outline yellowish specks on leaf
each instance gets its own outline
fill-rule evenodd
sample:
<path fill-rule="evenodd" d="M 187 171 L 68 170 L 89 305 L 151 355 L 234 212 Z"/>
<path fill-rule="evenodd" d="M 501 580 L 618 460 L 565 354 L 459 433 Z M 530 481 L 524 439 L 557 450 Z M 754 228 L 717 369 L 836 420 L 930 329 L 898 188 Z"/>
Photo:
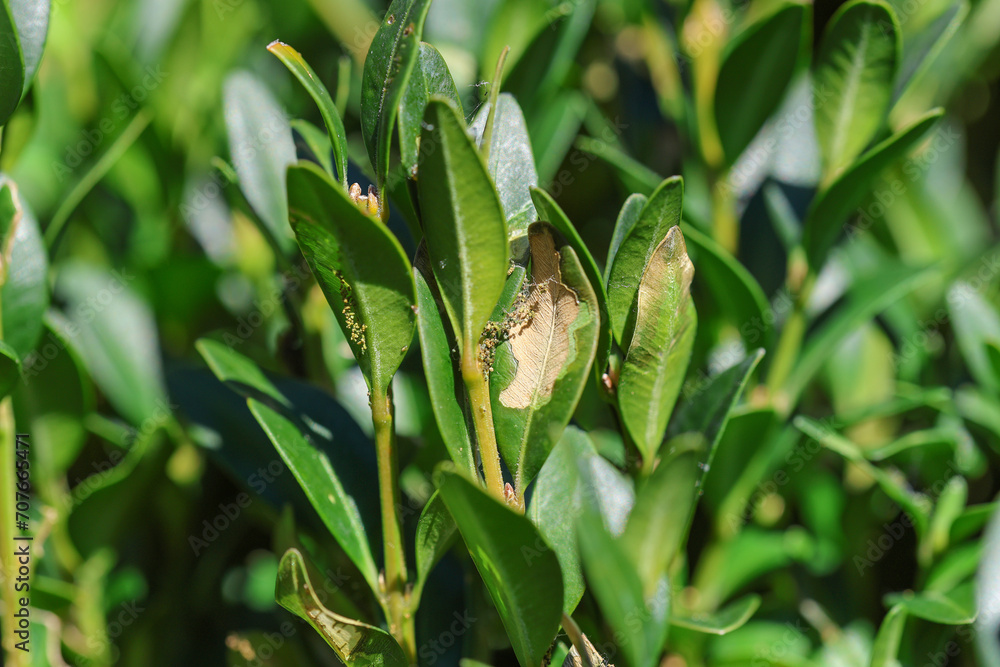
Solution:
<path fill-rule="evenodd" d="M 340 280 L 340 294 L 343 304 L 342 313 L 344 317 L 344 327 L 348 336 L 352 342 L 360 348 L 360 353 L 363 354 L 367 351 L 367 344 L 365 333 L 367 329 L 367 325 L 359 323 L 356 318 L 353 295 L 353 290 L 343 277 L 342 272 L 336 270 L 332 273 Z"/>

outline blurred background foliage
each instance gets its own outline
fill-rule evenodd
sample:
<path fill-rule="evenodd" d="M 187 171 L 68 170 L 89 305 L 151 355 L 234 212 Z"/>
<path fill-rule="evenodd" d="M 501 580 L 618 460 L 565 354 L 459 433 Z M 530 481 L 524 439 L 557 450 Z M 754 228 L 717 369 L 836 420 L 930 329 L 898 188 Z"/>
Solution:
<path fill-rule="evenodd" d="M 343 434 L 370 427 L 363 382 L 329 308 L 302 268 L 278 263 L 232 179 L 223 100 L 224 82 L 236 70 L 251 70 L 291 116 L 323 126 L 315 106 L 265 46 L 276 38 L 295 45 L 335 95 L 348 127 L 353 181 L 368 182 L 358 120 L 362 60 L 386 7 L 368 0 L 65 0 L 54 2 L 47 47 L 34 89 L 4 130 L 0 170 L 15 180 L 45 232 L 56 287 L 45 331 L 14 399 L 19 429 L 31 433 L 39 461 L 33 475 L 44 555 L 37 565 L 39 665 L 237 665 L 244 642 L 280 644 L 287 664 L 333 664 L 319 640 L 274 604 L 272 533 L 286 502 L 308 526 L 312 511 L 240 400 L 202 368 L 193 341 L 213 331 L 263 367 L 316 384 L 338 400 L 341 411 L 312 389 L 287 381 Z M 1000 1 L 892 0 L 903 36 L 902 71 L 933 55 L 892 107 L 889 125 L 900 128 L 934 105 L 946 108 L 944 120 L 914 154 L 884 174 L 849 222 L 847 239 L 824 263 L 807 310 L 810 333 L 835 330 L 797 360 L 786 411 L 825 420 L 914 489 L 963 497 L 939 540 L 921 552 L 908 529 L 886 549 L 877 541 L 897 519 L 895 505 L 859 464 L 790 437 L 773 412 L 755 405 L 758 385 L 725 434 L 690 539 L 696 593 L 717 604 L 739 590 L 760 592 L 764 601 L 751 624 L 719 640 L 690 639 L 705 664 L 864 665 L 889 592 L 961 582 L 978 562 L 980 533 L 1000 484 L 1000 323 L 996 256 L 1000 111 Z M 686 177 L 685 219 L 699 230 L 720 229 L 712 219 L 726 158 L 709 130 L 715 71 L 734 35 L 780 6 L 777 1 L 677 0 L 435 0 L 423 38 L 440 49 L 456 80 L 468 119 L 484 100 L 500 51 L 510 45 L 504 87 L 523 107 L 541 183 L 556 198 L 591 249 L 607 248 L 621 202 L 676 173 Z M 774 119 L 727 174 L 736 222 L 715 239 L 741 261 L 771 303 L 762 322 L 746 321 L 744 297 L 695 278 L 694 292 L 701 323 L 685 395 L 756 346 L 769 348 L 763 367 L 773 363 L 774 339 L 792 308 L 786 285 L 797 261 L 789 239 L 823 176 L 803 69 L 797 65 Z M 428 494 L 428 473 L 445 455 L 413 353 L 395 383 L 404 489 L 417 508 Z M 906 626 L 906 659 L 922 665 L 956 630 L 918 620 Z M 589 388 L 576 417 L 599 440 L 614 418 Z M 333 547 L 326 574 L 349 605 L 359 577 Z M 464 606 L 461 581 L 443 582 L 425 606 L 445 618 Z M 470 638 L 485 656 L 501 631 L 494 617 Z M 838 4 L 822 1 L 805 14 L 819 36 Z M 301 345 L 284 334 L 297 312 L 308 339 Z M 708 546 L 712 537 L 741 531 L 742 539 Z M 965 649 L 946 664 L 977 664 Z M 934 486 L 958 471 L 962 482 Z M 963 297 L 958 277 L 976 288 Z"/>

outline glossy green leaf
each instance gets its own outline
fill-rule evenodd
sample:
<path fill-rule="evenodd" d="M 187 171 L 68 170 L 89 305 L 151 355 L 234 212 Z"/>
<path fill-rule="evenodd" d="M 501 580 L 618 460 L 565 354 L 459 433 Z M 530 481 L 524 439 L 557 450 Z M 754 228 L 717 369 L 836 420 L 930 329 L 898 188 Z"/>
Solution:
<path fill-rule="evenodd" d="M 460 361 L 457 349 L 457 343 L 443 306 L 439 304 L 440 295 L 430 267 L 425 245 L 420 244 L 414 264 L 414 275 L 417 297 L 417 319 L 423 365 L 436 422 L 445 445 L 454 462 L 473 476 L 478 474 L 473 453 L 466 412 L 468 398 L 459 373 Z"/>
<path fill-rule="evenodd" d="M 457 109 L 461 109 L 461 102 L 457 88 L 445 61 L 441 54 L 434 46 L 421 42 L 416 62 L 399 105 L 399 138 L 401 162 L 406 170 L 413 176 L 416 172 L 418 163 L 421 128 L 426 107 L 431 97 L 436 96 L 448 99 Z"/>
<path fill-rule="evenodd" d="M 15 388 L 19 382 L 21 371 L 21 367 L 20 360 L 15 350 L 5 342 L 0 341 L 0 400 L 7 397 Z"/>
<path fill-rule="evenodd" d="M 942 110 L 932 110 L 902 130 L 881 142 L 866 152 L 836 178 L 828 187 L 817 194 L 810 206 L 803 233 L 803 245 L 812 264 L 818 266 L 831 245 L 835 242 L 850 214 L 861 202 L 874 181 L 882 172 L 902 159 L 923 139 L 942 114 Z"/>
<path fill-rule="evenodd" d="M 935 62 L 966 19 L 970 10 L 970 4 L 964 0 L 952 4 L 929 24 L 914 34 L 907 34 L 903 45 L 901 62 L 894 86 L 893 99 L 893 116 L 898 110 L 907 108 L 911 92 L 919 94 L 921 80 L 926 75 L 932 75 Z"/>
<path fill-rule="evenodd" d="M 825 173 L 828 178 L 849 165 L 869 143 L 882 123 L 888 109 L 899 58 L 902 39 L 899 24 L 892 9 L 880 0 L 853 0 L 840 7 L 828 25 L 817 57 L 813 79 L 816 135 L 822 151 Z"/>
<path fill-rule="evenodd" d="M 318 106 L 329 136 L 337 171 L 341 185 L 346 189 L 348 187 L 347 178 L 348 158 L 346 133 L 342 119 L 328 91 L 316 73 L 303 58 L 300 53 L 290 46 L 276 40 L 267 47 L 270 52 L 277 57 L 300 82 Z"/>
<path fill-rule="evenodd" d="M 430 6 L 430 0 L 393 0 L 372 42 L 364 65 L 361 94 L 361 123 L 364 140 L 376 177 L 380 189 L 388 177 L 391 141 L 394 123 L 411 74 L 418 59 L 424 23 Z"/>
<path fill-rule="evenodd" d="M 671 625 L 684 628 L 705 634 L 718 635 L 725 635 L 741 627 L 747 623 L 759 607 L 761 602 L 760 596 L 756 594 L 750 594 L 731 603 L 722 609 L 710 613 L 692 612 L 688 610 L 678 609 L 676 603 L 672 610 L 670 620 Z"/>
<path fill-rule="evenodd" d="M 288 170 L 288 183 L 291 223 L 300 247 L 328 301 L 371 388 L 379 394 L 387 390 L 411 343 L 416 326 L 416 295 L 410 264 L 397 240 L 382 223 L 363 213 L 350 199 L 348 194 L 312 163 L 303 163 Z"/>
<path fill-rule="evenodd" d="M 959 348 L 971 374 L 983 387 L 993 392 L 1000 391 L 1000 378 L 994 373 L 988 346 L 1000 344 L 1000 316 L 996 307 L 968 284 L 958 282 L 949 292 L 947 302 L 948 309 Z"/>
<path fill-rule="evenodd" d="M 804 5 L 788 4 L 751 26 L 735 37 L 726 48 L 720 68 L 714 98 L 714 113 L 717 130 L 727 162 L 734 163 L 780 103 L 795 71 L 802 45 L 804 24 L 808 20 Z"/>
<path fill-rule="evenodd" d="M 35 218 L 13 183 L 4 176 L 0 175 L 0 258 L 0 319 L 2 323 L 3 341 L 9 345 L 20 359 L 25 359 L 34 349 L 42 333 L 44 315 L 50 300 L 47 278 L 48 268 L 48 255 Z"/>
<path fill-rule="evenodd" d="M 448 550 L 456 533 L 457 527 L 439 492 L 434 492 L 422 511 L 417 523 L 415 547 L 416 561 L 416 577 L 411 596 L 414 608 L 418 605 L 426 580 L 434 566 Z"/>
<path fill-rule="evenodd" d="M 298 415 L 289 401 L 253 362 L 221 343 L 203 338 L 197 344 L 197 348 L 216 376 L 248 397 L 250 410 L 299 484 L 330 533 L 363 575 L 373 591 L 378 591 L 378 569 L 373 558 L 364 522 L 356 499 L 346 491 L 328 456 L 309 440 L 315 437 L 311 432 L 324 427 Z"/>
<path fill-rule="evenodd" d="M 264 84 L 250 72 L 240 71 L 229 76 L 224 84 L 223 99 L 229 148 L 241 191 L 250 205 L 265 227 L 265 231 L 284 252 L 289 250 L 295 245 L 289 228 L 286 190 L 286 171 L 296 160 L 295 148 L 287 115 Z"/>
<path fill-rule="evenodd" d="M 24 69 L 22 98 L 31 85 L 41 60 L 46 41 L 51 8 L 51 0 L 7 0 L 6 4 L 10 11 L 10 15 L 17 30 L 17 42 L 21 52 Z"/>
<path fill-rule="evenodd" d="M 463 357 L 470 357 L 503 289 L 508 266 L 508 247 L 506 223 L 500 202 L 478 150 L 466 130 L 459 112 L 445 100 L 434 98 L 428 103 L 421 139 L 421 156 L 418 186 L 421 213 L 424 219 L 426 244 L 443 300 L 460 344 Z"/>
<path fill-rule="evenodd" d="M 0 126 L 4 125 L 14 112 L 21 98 L 24 87 L 25 63 L 18 36 L 15 22 L 9 7 L 5 1 L 0 7 L 0 63 L 4 63 L 0 70 Z"/>
<path fill-rule="evenodd" d="M 616 221 L 607 257 L 604 274 L 604 282 L 608 284 L 613 265 L 619 249 L 632 230 L 649 200 L 644 194 L 632 194 L 626 200 L 622 206 Z"/>
<path fill-rule="evenodd" d="M 527 514 L 557 556 L 563 576 L 564 592 L 564 612 L 571 614 L 582 598 L 585 588 L 576 539 L 576 522 L 568 519 L 580 515 L 588 508 L 596 510 L 602 518 L 605 528 L 615 535 L 621 535 L 635 501 L 631 480 L 598 454 L 588 434 L 573 426 L 568 426 L 543 466 L 533 486 Z"/>
<path fill-rule="evenodd" d="M 590 590 L 596 599 L 606 623 L 614 632 L 617 644 L 630 667 L 653 667 L 658 663 L 661 651 L 666 641 L 670 609 L 670 586 L 665 576 L 651 595 L 644 594 L 642 581 L 623 545 L 609 534 L 601 524 L 601 518 L 593 512 L 585 511 L 577 520 L 577 532 L 583 564 Z"/>
<path fill-rule="evenodd" d="M 892 605 L 901 605 L 910 615 L 936 623 L 948 625 L 963 625 L 971 623 L 976 619 L 977 614 L 975 602 L 973 598 L 973 587 L 971 582 L 960 586 L 949 593 L 945 594 L 931 591 L 896 593 L 885 596 L 886 603 Z"/>
<path fill-rule="evenodd" d="M 657 468 L 639 487 L 635 505 L 622 538 L 622 544 L 640 578 L 645 596 L 652 595 L 668 572 L 671 563 L 678 555 L 686 539 L 688 517 L 693 510 L 698 493 L 698 453 L 687 451 L 661 463 Z"/>
<path fill-rule="evenodd" d="M 883 620 L 876 637 L 872 651 L 870 667 L 894 667 L 898 664 L 897 659 L 907 614 L 905 606 L 898 604 L 890 609 Z"/>
<path fill-rule="evenodd" d="M 679 227 L 672 227 L 652 254 L 638 287 L 634 332 L 622 368 L 618 389 L 619 410 L 624 424 L 644 459 L 644 465 L 649 466 L 658 451 L 687 370 L 698 319 L 689 292 L 694 269 L 687 255 L 683 236 Z M 616 266 L 622 259 L 623 247 L 616 261 Z"/>
<path fill-rule="evenodd" d="M 573 250 L 579 260 L 597 299 L 600 321 L 596 360 L 594 370 L 598 378 L 604 372 L 611 346 L 612 336 L 607 308 L 607 295 L 602 275 L 592 255 L 580 237 L 574 226 L 552 197 L 546 192 L 536 187 L 531 187 L 531 195 L 539 220 L 546 221 L 553 225 Z"/>
<path fill-rule="evenodd" d="M 136 277 L 127 269 L 109 272 L 77 263 L 63 265 L 57 277 L 55 291 L 65 302 L 67 319 L 64 335 L 79 352 L 90 374 L 114 408 L 132 425 L 139 425 L 165 407 L 166 397 L 155 318 L 149 306 L 132 290 L 130 283 Z"/>
<path fill-rule="evenodd" d="M 406 667 L 410 664 L 401 648 L 389 634 L 379 628 L 336 614 L 325 607 L 316 595 L 317 585 L 310 580 L 303 555 L 296 549 L 289 549 L 280 560 L 275 588 L 275 599 L 280 605 L 306 622 L 319 633 L 340 659 L 348 667 Z"/>
<path fill-rule="evenodd" d="M 625 234 L 616 251 L 612 253 L 613 261 L 609 259 L 610 268 L 607 279 L 608 309 L 615 338 L 623 349 L 628 349 L 631 338 L 630 334 L 634 322 L 639 284 L 656 249 L 666 237 L 670 229 L 680 224 L 683 199 L 683 180 L 679 177 L 673 177 L 664 181 L 650 197 L 638 217 Z M 614 235 L 616 239 L 619 233 L 618 229 L 630 223 L 624 208 Z M 626 202 L 626 207 L 631 211 L 630 202 Z M 615 248 L 613 239 L 611 250 Z"/>
<path fill-rule="evenodd" d="M 746 267 L 711 238 L 690 225 L 683 224 L 682 229 L 701 282 L 707 285 L 715 301 L 728 316 L 729 322 L 737 328 L 745 346 L 749 349 L 756 346 L 772 349 L 774 342 L 774 314 L 762 288 Z"/>
<path fill-rule="evenodd" d="M 496 108 L 493 114 L 493 124 L 488 151 L 488 170 L 495 184 L 508 225 L 508 235 L 512 239 L 526 235 L 528 226 L 537 219 L 530 190 L 538 185 L 538 178 L 530 140 L 524 116 L 514 97 L 507 93 L 498 95 Z"/>
<path fill-rule="evenodd" d="M 524 667 L 539 667 L 559 628 L 563 605 L 563 585 L 558 561 L 551 549 L 546 545 L 530 521 L 490 496 L 481 488 L 454 472 L 443 470 L 438 473 L 437 482 L 441 496 L 455 520 L 477 568 L 495 604 L 519 662 Z"/>
<path fill-rule="evenodd" d="M 572 416 L 586 383 L 598 342 L 599 308 L 595 294 L 581 265 L 570 245 L 557 245 L 553 229 L 544 223 L 534 223 L 529 232 L 531 251 L 531 279 L 523 307 L 532 313 L 531 318 L 514 324 L 497 351 L 490 380 L 493 415 L 499 448 L 505 462 L 514 475 L 515 489 L 522 494 L 541 467 Z"/>

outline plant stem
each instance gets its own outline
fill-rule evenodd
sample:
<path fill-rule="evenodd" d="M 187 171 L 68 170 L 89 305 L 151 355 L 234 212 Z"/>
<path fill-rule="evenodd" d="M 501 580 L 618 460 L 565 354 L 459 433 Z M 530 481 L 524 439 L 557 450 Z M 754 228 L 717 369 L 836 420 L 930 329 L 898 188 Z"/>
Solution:
<path fill-rule="evenodd" d="M 477 442 L 479 447 L 487 489 L 500 500 L 504 502 L 504 483 L 494 428 L 490 395 L 486 379 L 473 354 L 463 354 L 462 367 L 462 374 L 470 399 Z"/>
<path fill-rule="evenodd" d="M 789 277 L 787 281 L 788 289 L 794 296 L 793 310 L 783 328 L 776 349 L 774 360 L 768 373 L 767 388 L 772 402 L 780 414 L 787 414 L 792 406 L 787 404 L 788 400 L 782 390 L 799 356 L 807 325 L 805 309 L 815 283 L 815 275 L 811 269 L 805 265 L 804 255 L 799 249 L 790 255 Z"/>
<path fill-rule="evenodd" d="M 590 652 L 587 647 L 587 642 L 581 630 L 572 617 L 564 612 L 562 615 L 562 626 L 571 642 L 579 655 L 583 667 L 594 667 L 591 659 Z"/>
<path fill-rule="evenodd" d="M 4 663 L 16 667 L 27 665 L 26 658 L 29 654 L 14 648 L 17 638 L 13 624 L 8 622 L 13 616 L 16 606 L 15 601 L 19 595 L 15 589 L 18 567 L 17 561 L 13 558 L 15 530 L 14 502 L 16 489 L 15 464 L 16 438 L 11 396 L 0 401 L 0 495 L 4 500 L 4 508 L 3 515 L 0 519 L 0 560 L 4 584 L 3 595 L 5 615 L 3 625 L 3 647 L 6 658 Z"/>
<path fill-rule="evenodd" d="M 390 632 L 397 640 L 410 660 L 415 660 L 416 653 L 414 620 L 406 595 L 407 571 L 399 510 L 401 506 L 398 479 L 398 465 L 393 422 L 393 405 L 388 391 L 380 387 L 372 386 L 372 414 L 375 434 L 384 548 L 385 578 L 385 591 Z"/>
<path fill-rule="evenodd" d="M 739 222 L 736 214 L 733 193 L 728 181 L 728 174 L 724 172 L 713 178 L 711 185 L 713 221 L 712 235 L 717 242 L 734 257 L 737 253 L 739 242 Z"/>

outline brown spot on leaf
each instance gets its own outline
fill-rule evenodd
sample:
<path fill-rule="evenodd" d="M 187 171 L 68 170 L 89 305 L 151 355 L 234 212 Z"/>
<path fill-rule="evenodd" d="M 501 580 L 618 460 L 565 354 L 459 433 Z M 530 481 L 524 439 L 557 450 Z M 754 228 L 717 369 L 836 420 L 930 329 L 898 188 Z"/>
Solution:
<path fill-rule="evenodd" d="M 541 398 L 543 404 L 551 396 L 554 385 L 565 365 L 570 353 L 569 329 L 579 314 L 579 302 L 575 292 L 561 282 L 560 256 L 551 233 L 546 227 L 533 228 L 529 238 L 532 264 L 531 283 L 526 305 L 534 313 L 531 318 L 513 328 L 509 334 L 510 350 L 518 365 L 512 382 L 499 394 L 500 402 L 508 408 L 523 409 L 533 405 Z"/>

